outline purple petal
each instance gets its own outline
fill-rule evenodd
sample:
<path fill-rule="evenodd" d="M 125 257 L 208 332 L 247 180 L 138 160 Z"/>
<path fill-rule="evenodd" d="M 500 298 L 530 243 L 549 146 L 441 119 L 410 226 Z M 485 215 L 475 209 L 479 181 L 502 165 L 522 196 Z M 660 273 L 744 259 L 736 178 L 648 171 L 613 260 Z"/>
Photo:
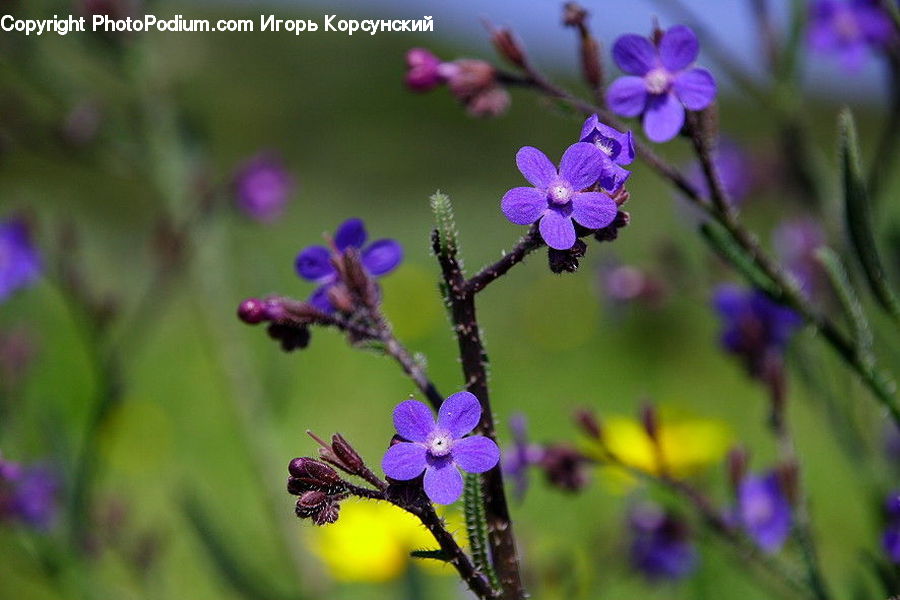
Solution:
<path fill-rule="evenodd" d="M 616 203 L 603 192 L 585 192 L 576 194 L 572 200 L 573 209 L 572 218 L 581 225 L 590 229 L 599 229 L 607 226 L 615 219 L 618 209 Z"/>
<path fill-rule="evenodd" d="M 612 192 L 618 190 L 627 180 L 630 176 L 631 172 L 610 161 L 604 166 L 604 170 L 600 177 L 600 184 L 603 189 Z"/>
<path fill-rule="evenodd" d="M 510 190 L 503 196 L 501 203 L 502 212 L 510 222 L 519 225 L 531 224 L 539 219 L 548 205 L 546 192 L 532 187 L 518 187 Z"/>
<path fill-rule="evenodd" d="M 566 250 L 571 248 L 574 244 L 576 240 L 576 235 L 574 226 L 570 217 L 555 209 L 549 209 L 545 213 L 540 222 L 539 229 L 542 237 L 549 247 L 560 250 Z"/>
<path fill-rule="evenodd" d="M 695 68 L 680 73 L 676 78 L 674 84 L 674 90 L 682 104 L 689 110 L 702 110 L 711 104 L 716 95 L 717 88 L 716 83 L 711 73 L 705 69 Z"/>
<path fill-rule="evenodd" d="M 479 400 L 472 394 L 464 390 L 450 396 L 440 405 L 437 424 L 438 428 L 450 432 L 454 438 L 459 438 L 473 430 L 478 425 L 482 410 Z"/>
<path fill-rule="evenodd" d="M 609 86 L 606 96 L 607 103 L 614 112 L 624 117 L 635 117 L 643 112 L 647 102 L 646 84 L 641 77 L 626 76 L 618 79 Z"/>
<path fill-rule="evenodd" d="M 338 251 L 343 252 L 346 248 L 351 247 L 359 249 L 363 247 L 367 238 L 367 233 L 363 221 L 357 218 L 353 218 L 347 220 L 340 225 L 335 235 L 334 241 Z"/>
<path fill-rule="evenodd" d="M 498 464 L 500 456 L 500 449 L 494 441 L 484 436 L 473 436 L 456 441 L 453 446 L 452 453 L 453 460 L 462 470 L 473 473 L 484 473 Z"/>
<path fill-rule="evenodd" d="M 699 52 L 699 45 L 696 35 L 688 26 L 678 25 L 667 30 L 660 42 L 659 53 L 662 64 L 671 72 L 676 72 L 684 69 L 696 60 Z"/>
<path fill-rule="evenodd" d="M 737 319 L 743 312 L 747 310 L 748 303 L 746 294 L 740 286 L 733 284 L 722 284 L 715 289 L 713 294 L 712 303 L 715 310 L 722 316 L 731 320 Z"/>
<path fill-rule="evenodd" d="M 432 502 L 439 504 L 450 504 L 456 501 L 462 493 L 463 485 L 463 477 L 452 461 L 448 460 L 442 461 L 434 461 L 427 467 L 423 483 L 426 494 Z"/>
<path fill-rule="evenodd" d="M 401 442 L 393 445 L 386 452 L 382 461 L 382 468 L 386 476 L 399 480 L 408 480 L 419 476 L 427 468 L 426 455 L 426 448 L 420 444 Z"/>
<path fill-rule="evenodd" d="M 655 48 L 647 38 L 634 34 L 628 34 L 617 39 L 613 46 L 612 53 L 614 60 L 622 71 L 629 74 L 642 76 L 657 65 L 657 54 Z"/>
<path fill-rule="evenodd" d="M 402 261 L 403 255 L 403 250 L 401 245 L 397 241 L 389 239 L 383 239 L 372 243 L 363 252 L 361 259 L 364 266 L 369 273 L 374 276 L 381 276 L 393 270 Z"/>
<path fill-rule="evenodd" d="M 585 139 L 589 134 L 595 130 L 600 122 L 598 116 L 595 114 L 591 114 L 585 121 L 582 127 L 581 132 L 579 138 L 580 141 L 586 141 Z"/>
<path fill-rule="evenodd" d="M 335 309 L 328 298 L 328 291 L 332 285 L 331 282 L 321 286 L 312 293 L 306 301 L 327 314 L 334 313 Z"/>
<path fill-rule="evenodd" d="M 681 129 L 684 121 L 684 108 L 673 93 L 651 97 L 643 119 L 643 125 L 645 133 L 650 140 L 658 143 L 665 142 L 675 137 Z"/>
<path fill-rule="evenodd" d="M 568 181 L 572 188 L 577 191 L 593 185 L 599 178 L 603 168 L 602 151 L 592 144 L 578 141 L 567 148 L 560 162 L 559 173 L 560 177 Z"/>
<path fill-rule="evenodd" d="M 401 437 L 414 442 L 424 442 L 436 427 L 431 411 L 424 403 L 414 400 L 408 400 L 398 404 L 393 413 L 393 422 L 397 432 Z"/>
<path fill-rule="evenodd" d="M 516 155 L 516 163 L 518 168 L 522 174 L 530 183 L 539 188 L 546 188 L 557 176 L 557 169 L 543 152 L 536 148 L 528 146 L 520 148 Z"/>
<path fill-rule="evenodd" d="M 318 282 L 322 282 L 332 278 L 335 272 L 330 260 L 331 254 L 328 249 L 322 246 L 310 246 L 301 251 L 298 255 L 295 261 L 295 268 L 300 277 L 310 281 Z"/>

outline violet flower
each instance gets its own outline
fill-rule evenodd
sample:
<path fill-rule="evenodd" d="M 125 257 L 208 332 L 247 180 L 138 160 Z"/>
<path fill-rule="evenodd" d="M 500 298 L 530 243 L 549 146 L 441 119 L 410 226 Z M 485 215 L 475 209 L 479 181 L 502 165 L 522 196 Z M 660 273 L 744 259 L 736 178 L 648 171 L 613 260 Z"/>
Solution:
<path fill-rule="evenodd" d="M 300 252 L 295 261 L 295 268 L 301 278 L 320 284 L 307 301 L 326 313 L 332 313 L 335 309 L 328 298 L 328 290 L 339 281 L 339 275 L 331 260 L 334 253 L 341 253 L 350 248 L 359 250 L 362 264 L 369 275 L 375 277 L 383 276 L 397 267 L 404 257 L 402 247 L 396 240 L 386 239 L 378 240 L 364 247 L 368 237 L 363 221 L 357 218 L 352 218 L 342 223 L 338 228 L 332 241 L 332 249 L 317 245 L 307 247 Z"/>
<path fill-rule="evenodd" d="M 714 293 L 713 304 L 720 317 L 722 327 L 720 337 L 720 342 L 725 351 L 743 359 L 750 374 L 755 377 L 763 377 L 766 364 L 771 359 L 777 359 L 781 357 L 792 335 L 802 323 L 801 317 L 791 309 L 776 303 L 762 292 L 729 284 L 718 286 Z"/>
<path fill-rule="evenodd" d="M 59 481 L 57 475 L 45 466 L 26 466 L 0 458 L 0 520 L 16 521 L 34 529 L 43 530 L 49 529 L 55 521 L 58 510 L 58 501 Z"/>
<path fill-rule="evenodd" d="M 422 92 L 428 91 L 447 81 L 448 70 L 445 63 L 427 49 L 421 48 L 411 48 L 406 55 L 406 61 L 409 68 L 405 80 L 408 87 L 413 91 Z"/>
<path fill-rule="evenodd" d="M 4 301 L 16 291 L 31 284 L 40 276 L 42 269 L 42 263 L 37 249 L 32 243 L 29 231 L 25 221 L 18 219 L 12 219 L 0 223 L 0 302 Z"/>
<path fill-rule="evenodd" d="M 876 0 L 850 0 L 846 2 L 834 0 L 815 0 L 810 7 L 810 19 L 808 41 L 812 49 L 820 53 L 834 55 L 846 71 L 853 72 L 858 71 L 872 50 L 886 45 L 893 34 L 893 26 L 889 17 Z"/>
<path fill-rule="evenodd" d="M 896 564 L 900 564 L 900 491 L 896 490 L 887 496 L 884 507 L 886 516 L 888 522 L 882 537 L 882 545 L 885 552 L 892 563 Z"/>
<path fill-rule="evenodd" d="M 631 131 L 623 133 L 599 121 L 599 117 L 595 114 L 587 118 L 581 130 L 580 141 L 593 144 L 602 152 L 600 158 L 603 165 L 603 171 L 598 182 L 602 189 L 612 193 L 621 188 L 631 173 L 621 166 L 631 164 L 635 157 L 632 135 Z"/>
<path fill-rule="evenodd" d="M 651 581 L 674 580 L 682 578 L 695 571 L 698 561 L 698 556 L 687 527 L 677 516 L 666 511 L 655 503 L 645 502 L 635 507 L 629 514 L 628 522 L 631 536 L 630 560 L 633 567 Z"/>
<path fill-rule="evenodd" d="M 541 236 L 550 248 L 564 250 L 571 249 L 577 239 L 574 221 L 590 230 L 602 229 L 614 221 L 618 209 L 616 203 L 606 193 L 581 191 L 596 183 L 604 172 L 604 155 L 594 144 L 579 142 L 572 145 L 565 151 L 557 170 L 544 153 L 536 148 L 527 146 L 520 149 L 516 156 L 516 163 L 521 173 L 535 187 L 517 187 L 506 192 L 501 201 L 501 208 L 508 220 L 515 224 L 526 225 L 538 222 Z"/>
<path fill-rule="evenodd" d="M 509 426 L 513 436 L 513 445 L 503 451 L 503 472 L 513 483 L 515 496 L 521 501 L 524 497 L 529 486 L 528 469 L 532 466 L 540 464 L 544 457 L 545 453 L 543 446 L 529 442 L 527 434 L 525 417 L 521 414 L 516 414 L 509 418 Z"/>
<path fill-rule="evenodd" d="M 470 392 L 459 392 L 446 399 L 441 405 L 436 423 L 429 408 L 419 401 L 410 400 L 399 403 L 393 413 L 393 421 L 398 434 L 405 440 L 391 446 L 384 455 L 382 467 L 388 477 L 398 480 L 409 480 L 417 478 L 424 472 L 423 484 L 425 492 L 431 501 L 440 504 L 451 504 L 459 498 L 463 489 L 463 478 L 459 469 L 473 473 L 485 472 L 496 466 L 500 458 L 500 449 L 492 439 L 479 435 L 464 437 L 478 425 L 482 410 L 478 399 Z"/>
<path fill-rule="evenodd" d="M 800 286 L 801 291 L 809 298 L 816 298 L 828 287 L 827 276 L 816 256 L 816 251 L 826 243 L 826 237 L 821 225 L 817 222 L 809 218 L 785 221 L 776 228 L 773 234 L 773 247 L 784 265 Z"/>
<path fill-rule="evenodd" d="M 725 140 L 719 142 L 713 157 L 713 162 L 718 174 L 724 190 L 733 206 L 738 206 L 750 192 L 753 185 L 753 179 L 748 157 L 738 144 Z M 702 198 L 709 200 L 711 195 L 708 183 L 700 161 L 694 161 L 687 170 L 687 179 L 698 191 Z"/>
<path fill-rule="evenodd" d="M 270 153 L 261 153 L 245 161 L 238 169 L 233 180 L 237 205 L 244 214 L 257 221 L 268 223 L 273 222 L 281 216 L 295 184 L 294 180 L 278 156 Z"/>
<path fill-rule="evenodd" d="M 643 128 L 648 138 L 655 142 L 665 142 L 676 136 L 684 123 L 685 109 L 699 111 L 710 105 L 716 97 L 716 81 L 708 70 L 690 67 L 699 54 L 699 43 L 692 29 L 679 24 L 666 31 L 656 45 L 647 38 L 634 34 L 624 35 L 617 39 L 612 50 L 614 60 L 621 70 L 628 74 L 612 83 L 607 91 L 607 103 L 615 113 L 628 117 L 643 115 Z"/>
<path fill-rule="evenodd" d="M 740 482 L 737 493 L 737 512 L 739 524 L 765 553 L 774 553 L 781 549 L 790 532 L 792 524 L 792 515 L 790 503 L 783 490 L 777 473 L 773 472 L 764 476 L 748 475 Z"/>

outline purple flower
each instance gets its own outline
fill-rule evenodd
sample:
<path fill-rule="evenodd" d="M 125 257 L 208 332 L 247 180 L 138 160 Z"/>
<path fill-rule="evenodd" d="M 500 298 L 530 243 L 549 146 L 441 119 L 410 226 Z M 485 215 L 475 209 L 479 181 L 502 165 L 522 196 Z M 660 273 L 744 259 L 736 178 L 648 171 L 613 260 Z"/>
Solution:
<path fill-rule="evenodd" d="M 726 140 L 721 140 L 713 157 L 713 161 L 721 181 L 723 188 L 732 204 L 736 206 L 748 195 L 753 185 L 753 179 L 748 157 L 742 149 L 736 144 Z M 699 192 L 704 199 L 710 199 L 710 189 L 699 160 L 690 165 L 687 174 L 688 179 Z"/>
<path fill-rule="evenodd" d="M 738 521 L 746 532 L 764 552 L 775 553 L 782 547 L 790 532 L 792 520 L 790 503 L 783 490 L 777 473 L 773 472 L 763 476 L 749 475 L 742 480 L 738 488 Z"/>
<path fill-rule="evenodd" d="M 26 223 L 18 218 L 0 222 L 0 303 L 8 298 L 13 292 L 30 284 L 38 278 L 42 270 L 42 264 L 38 251 L 32 243 Z"/>
<path fill-rule="evenodd" d="M 628 74 L 612 83 L 607 91 L 607 103 L 615 113 L 628 117 L 643 115 L 643 127 L 648 138 L 655 142 L 665 142 L 675 137 L 681 129 L 685 118 L 684 110 L 702 110 L 712 103 L 716 95 L 716 84 L 714 78 L 707 70 L 700 68 L 689 68 L 699 54 L 699 43 L 693 31 L 685 26 L 679 25 L 666 30 L 656 46 L 647 38 L 634 34 L 623 35 L 615 43 L 612 51 L 614 60 L 621 70 Z"/>
<path fill-rule="evenodd" d="M 539 228 L 542 237 L 549 247 L 559 250 L 568 250 L 574 245 L 577 238 L 573 221 L 590 230 L 600 229 L 612 223 L 617 213 L 617 204 L 604 192 L 587 192 L 581 191 L 597 183 L 604 171 L 604 154 L 594 144 L 579 142 L 572 145 L 565 151 L 557 170 L 544 153 L 536 148 L 527 146 L 520 149 L 516 156 L 516 163 L 521 173 L 535 187 L 518 187 L 510 190 L 502 197 L 501 208 L 508 220 L 515 224 L 526 225 L 540 221 Z"/>
<path fill-rule="evenodd" d="M 500 451 L 494 440 L 478 435 L 463 437 L 474 429 L 480 420 L 482 410 L 478 399 L 470 392 L 459 392 L 446 399 L 441 405 L 436 424 L 429 408 L 419 401 L 411 400 L 400 403 L 393 412 L 393 421 L 399 436 L 406 440 L 392 445 L 384 455 L 382 467 L 388 477 L 398 480 L 409 480 L 417 478 L 424 472 L 424 490 L 431 501 L 440 504 L 454 503 L 462 493 L 463 479 L 459 469 L 473 473 L 484 473 L 498 464 Z"/>
<path fill-rule="evenodd" d="M 885 552 L 893 563 L 900 564 L 900 491 L 896 490 L 887 496 L 885 504 L 885 513 L 888 519 L 888 524 L 882 537 L 882 544 Z"/>
<path fill-rule="evenodd" d="M 59 487 L 58 476 L 48 468 L 43 466 L 25 466 L 0 459 L 0 519 L 20 522 L 35 529 L 45 530 L 51 527 L 56 517 L 58 508 L 57 498 Z"/>
<path fill-rule="evenodd" d="M 631 173 L 620 165 L 629 165 L 636 158 L 631 131 L 623 133 L 600 122 L 596 114 L 589 116 L 581 130 L 580 141 L 593 144 L 601 151 L 601 160 L 603 168 L 599 181 L 601 188 L 609 192 L 616 192 L 625 182 Z"/>
<path fill-rule="evenodd" d="M 294 188 L 294 180 L 279 157 L 270 153 L 260 153 L 243 163 L 236 172 L 233 182 L 238 207 L 250 218 L 262 222 L 272 222 L 281 216 L 288 199 Z"/>
<path fill-rule="evenodd" d="M 729 284 L 718 286 L 714 293 L 713 304 L 721 319 L 720 343 L 726 351 L 743 359 L 751 375 L 758 377 L 763 375 L 767 361 L 774 358 L 780 358 L 791 336 L 802 323 L 802 319 L 796 312 L 773 301 L 762 292 Z"/>
<path fill-rule="evenodd" d="M 810 6 L 809 45 L 816 51 L 823 54 L 832 54 L 836 56 L 845 70 L 852 72 L 859 70 L 870 51 L 875 47 L 882 47 L 888 43 L 893 33 L 893 27 L 889 17 L 875 0 L 851 0 L 847 3 L 834 0 L 816 0 Z"/>
<path fill-rule="evenodd" d="M 630 559 L 633 567 L 649 579 L 655 581 L 680 579 L 690 574 L 697 566 L 697 552 L 690 538 L 686 524 L 675 516 L 654 503 L 646 502 L 637 506 L 630 512 L 628 521 L 631 535 Z"/>
<path fill-rule="evenodd" d="M 526 428 L 526 420 L 524 415 L 516 414 L 510 418 L 509 425 L 513 435 L 513 446 L 503 451 L 503 470 L 513 483 L 515 490 L 515 496 L 520 500 L 524 497 L 528 487 L 528 468 L 541 463 L 545 454 L 544 449 L 538 444 L 529 443 Z"/>
<path fill-rule="evenodd" d="M 357 218 L 352 218 L 342 223 L 338 228 L 332 241 L 332 249 L 317 245 L 307 247 L 300 252 L 295 261 L 296 271 L 302 278 L 320 285 L 309 298 L 309 302 L 321 310 L 330 313 L 335 310 L 328 298 L 328 290 L 339 281 L 339 275 L 331 260 L 334 253 L 341 253 L 350 248 L 359 249 L 362 265 L 370 276 L 377 277 L 385 275 L 397 267 L 403 258 L 402 246 L 395 240 L 383 239 L 373 242 L 364 248 L 367 240 L 367 233 L 363 221 Z"/>
<path fill-rule="evenodd" d="M 825 233 L 819 223 L 811 219 L 800 219 L 783 222 L 777 227 L 773 235 L 773 246 L 784 264 L 799 284 L 801 289 L 807 297 L 814 298 L 820 295 L 827 286 L 826 275 L 816 257 L 816 251 L 826 243 Z"/>

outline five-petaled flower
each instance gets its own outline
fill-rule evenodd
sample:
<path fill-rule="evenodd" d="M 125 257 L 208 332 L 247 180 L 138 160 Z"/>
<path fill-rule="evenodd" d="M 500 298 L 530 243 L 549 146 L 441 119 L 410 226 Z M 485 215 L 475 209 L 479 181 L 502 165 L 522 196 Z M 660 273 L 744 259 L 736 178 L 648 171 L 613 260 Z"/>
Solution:
<path fill-rule="evenodd" d="M 295 263 L 296 271 L 302 278 L 320 285 L 309 298 L 309 303 L 329 314 L 335 310 L 328 297 L 328 290 L 339 281 L 339 274 L 332 262 L 332 254 L 340 254 L 351 248 L 359 250 L 362 265 L 370 276 L 377 277 L 387 274 L 399 265 L 403 256 L 402 246 L 396 240 L 386 239 L 377 240 L 364 248 L 367 238 L 367 234 L 363 221 L 354 217 L 344 222 L 339 226 L 331 243 L 332 249 L 319 245 L 307 247 L 298 254 Z"/>
<path fill-rule="evenodd" d="M 617 204 L 604 192 L 583 191 L 596 183 L 604 172 L 604 154 L 593 143 L 579 142 L 570 146 L 565 152 L 557 169 L 542 151 L 536 148 L 527 146 L 520 149 L 516 156 L 516 163 L 521 173 L 535 187 L 519 187 L 509 190 L 502 198 L 501 207 L 504 214 L 512 223 L 522 225 L 532 224 L 539 221 L 540 235 L 550 248 L 565 251 L 574 245 L 577 237 L 573 221 L 590 230 L 600 229 L 612 223 L 617 213 Z"/>
<path fill-rule="evenodd" d="M 391 446 L 385 454 L 382 463 L 382 468 L 388 477 L 398 480 L 412 480 L 424 473 L 423 483 L 425 492 L 431 501 L 440 504 L 451 504 L 459 498 L 463 489 L 463 479 L 459 469 L 473 473 L 485 472 L 496 466 L 500 458 L 500 449 L 494 441 L 484 436 L 478 435 L 463 437 L 474 429 L 480 421 L 482 409 L 477 398 L 469 392 L 459 392 L 446 399 L 439 408 L 437 423 L 427 405 L 415 400 L 408 400 L 398 404 L 393 413 L 393 420 L 397 433 L 405 440 Z"/>
<path fill-rule="evenodd" d="M 748 534 L 765 553 L 776 553 L 783 545 L 791 530 L 792 516 L 790 503 L 783 489 L 778 473 L 772 472 L 764 476 L 748 475 L 742 480 L 738 488 L 738 518 L 741 525 Z"/>
<path fill-rule="evenodd" d="M 825 54 L 834 54 L 839 60 L 844 70 L 852 72 L 859 70 L 872 49 L 885 46 L 889 42 L 894 30 L 889 16 L 876 0 L 851 0 L 847 3 L 833 0 L 817 0 L 810 5 L 809 45 L 816 51 Z"/>
<path fill-rule="evenodd" d="M 593 144 L 601 151 L 600 159 L 603 165 L 603 171 L 600 176 L 599 183 L 602 189 L 613 193 L 621 187 L 632 173 L 621 166 L 631 164 L 635 157 L 632 135 L 630 131 L 623 133 L 599 121 L 598 116 L 594 114 L 587 118 L 581 130 L 580 141 Z"/>
<path fill-rule="evenodd" d="M 643 115 L 643 127 L 648 138 L 655 142 L 665 142 L 676 136 L 684 123 L 685 109 L 696 111 L 704 109 L 712 103 L 716 95 L 716 83 L 711 73 L 701 68 L 689 68 L 699 54 L 699 43 L 693 31 L 686 26 L 677 25 L 664 32 L 656 46 L 647 38 L 634 34 L 625 35 L 617 39 L 612 50 L 614 61 L 626 75 L 614 81 L 607 91 L 607 103 L 615 113 L 628 117 Z"/>
<path fill-rule="evenodd" d="M 17 290 L 30 284 L 36 280 L 40 274 L 42 269 L 40 257 L 37 250 L 31 241 L 27 226 L 23 220 L 13 219 L 5 222 L 0 222 L 0 303 Z"/>

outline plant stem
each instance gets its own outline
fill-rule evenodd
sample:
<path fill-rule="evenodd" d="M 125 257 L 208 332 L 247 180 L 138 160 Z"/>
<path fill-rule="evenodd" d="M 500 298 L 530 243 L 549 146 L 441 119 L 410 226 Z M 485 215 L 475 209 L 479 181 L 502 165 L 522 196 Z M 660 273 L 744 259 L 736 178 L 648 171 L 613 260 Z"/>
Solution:
<path fill-rule="evenodd" d="M 514 266 L 522 262 L 527 255 L 543 246 L 544 242 L 539 233 L 536 224 L 519 241 L 514 247 L 499 260 L 484 268 L 465 282 L 465 293 L 472 295 L 477 294 L 495 280 L 505 274 Z"/>
<path fill-rule="evenodd" d="M 432 234 L 433 248 L 441 267 L 454 330 L 457 338 L 462 367 L 467 389 L 479 399 L 482 407 L 481 420 L 476 431 L 492 440 L 496 439 L 493 415 L 490 404 L 486 370 L 487 358 L 481 338 L 476 314 L 475 295 L 471 292 L 456 256 L 456 248 L 442 250 L 439 234 L 436 229 Z M 503 600 L 524 600 L 525 592 L 520 573 L 519 560 L 505 493 L 501 468 L 499 464 L 483 475 L 483 487 L 492 559 L 503 589 Z"/>

